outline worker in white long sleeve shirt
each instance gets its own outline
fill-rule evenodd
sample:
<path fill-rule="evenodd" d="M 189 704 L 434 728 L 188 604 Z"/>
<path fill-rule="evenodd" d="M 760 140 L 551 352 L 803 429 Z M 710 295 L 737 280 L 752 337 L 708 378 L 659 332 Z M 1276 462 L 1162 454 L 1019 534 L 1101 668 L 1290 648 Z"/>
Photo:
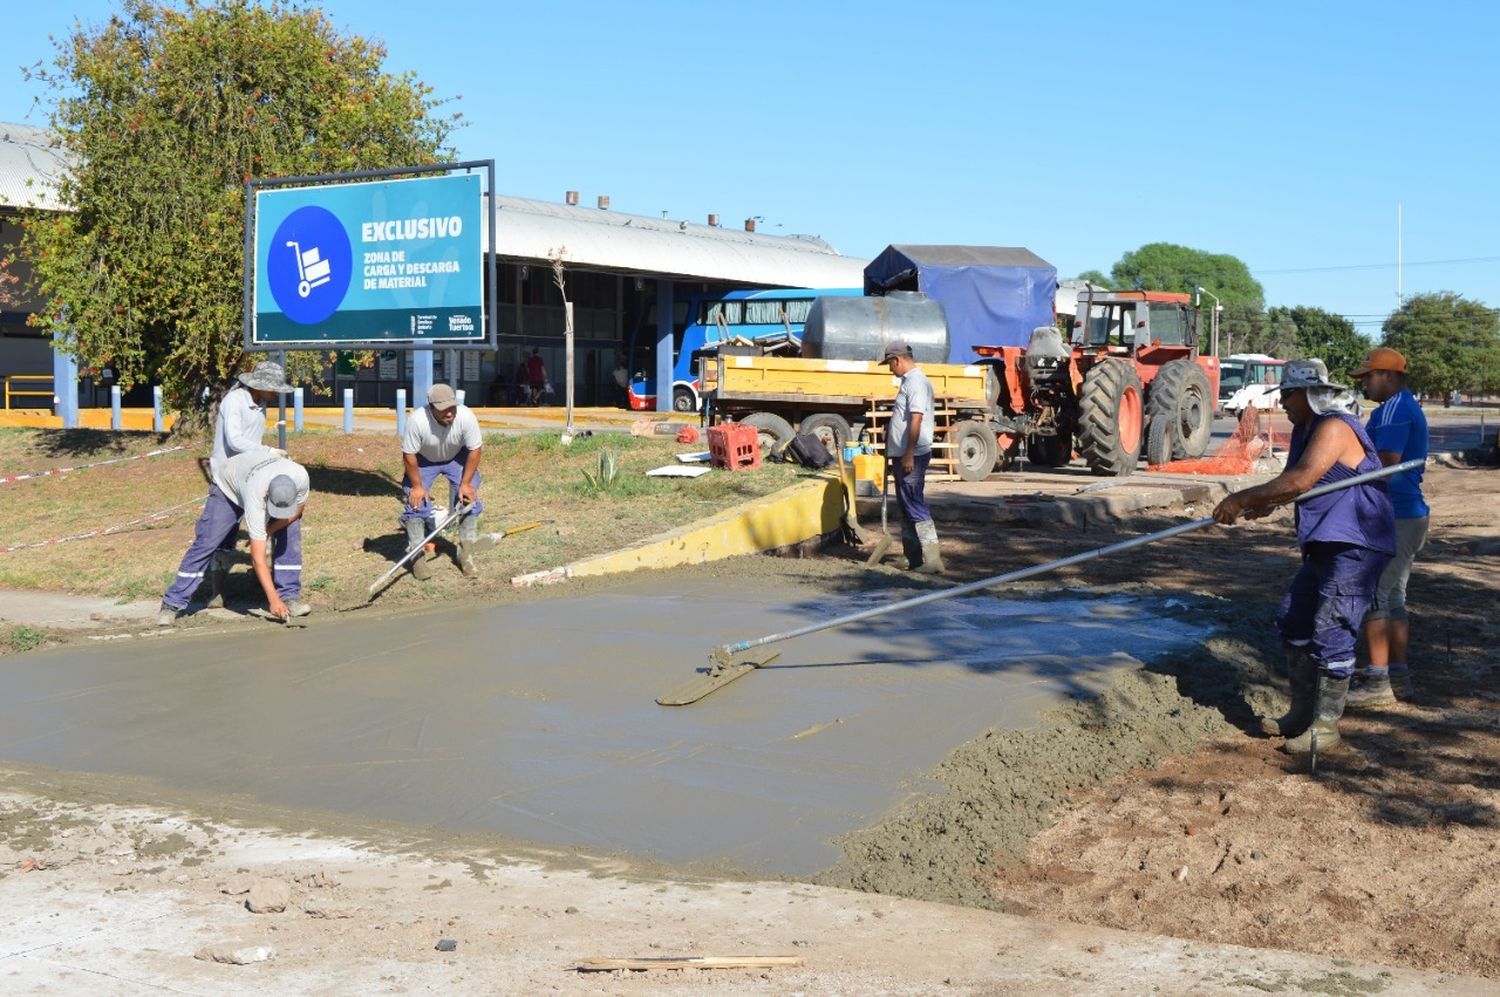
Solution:
<path fill-rule="evenodd" d="M 239 374 L 236 385 L 221 399 L 215 424 L 213 447 L 210 459 L 211 476 L 220 475 L 228 460 L 244 452 L 262 448 L 266 428 L 265 406 L 282 394 L 291 392 L 294 388 L 286 382 L 284 368 L 275 362 L 261 361 L 252 371 Z M 238 538 L 237 531 L 232 531 L 223 540 L 212 560 L 209 572 L 210 586 L 209 607 L 222 607 L 231 554 Z M 290 526 L 298 535 L 292 540 L 300 550 L 300 521 Z"/>

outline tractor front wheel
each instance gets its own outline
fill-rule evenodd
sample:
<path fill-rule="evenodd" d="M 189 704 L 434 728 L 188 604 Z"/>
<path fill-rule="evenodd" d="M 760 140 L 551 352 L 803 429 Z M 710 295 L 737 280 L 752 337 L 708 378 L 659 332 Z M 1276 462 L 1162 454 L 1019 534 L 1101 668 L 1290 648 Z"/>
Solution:
<path fill-rule="evenodd" d="M 1212 430 L 1211 420 L 1213 408 L 1208 377 L 1201 367 L 1191 359 L 1178 359 L 1165 364 L 1152 380 L 1146 406 L 1146 420 L 1152 431 L 1148 434 L 1146 457 L 1149 465 L 1164 464 L 1171 460 L 1195 459 L 1204 455 L 1210 441 Z"/>
<path fill-rule="evenodd" d="M 1105 359 L 1093 365 L 1085 376 L 1079 396 L 1078 436 L 1080 452 L 1092 472 L 1097 475 L 1118 476 L 1131 474 L 1135 470 L 1141 447 L 1144 413 L 1141 382 L 1133 366 L 1121 360 Z"/>

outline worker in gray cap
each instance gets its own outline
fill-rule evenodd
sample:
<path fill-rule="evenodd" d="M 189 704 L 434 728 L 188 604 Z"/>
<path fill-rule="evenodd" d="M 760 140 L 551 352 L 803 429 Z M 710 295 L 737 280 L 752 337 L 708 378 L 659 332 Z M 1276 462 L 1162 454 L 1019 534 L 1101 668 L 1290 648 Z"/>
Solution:
<path fill-rule="evenodd" d="M 262 447 L 230 457 L 214 475 L 207 501 L 195 527 L 195 538 L 182 560 L 173 583 L 163 597 L 156 623 L 170 626 L 186 608 L 222 540 L 233 536 L 242 518 L 249 533 L 252 569 L 267 599 L 269 614 L 280 619 L 309 615 L 310 607 L 300 600 L 302 563 L 299 531 L 291 530 L 303 516 L 309 492 L 309 478 L 305 469 L 276 450 Z"/>
<path fill-rule="evenodd" d="M 885 347 L 882 360 L 900 382 L 886 436 L 886 459 L 891 461 L 898 505 L 902 515 L 902 543 L 908 570 L 926 574 L 943 573 L 939 540 L 930 511 L 925 502 L 925 475 L 931 458 L 935 404 L 931 382 L 915 362 L 910 344 L 903 340 L 891 340 Z"/>
<path fill-rule="evenodd" d="M 426 406 L 411 413 L 402 442 L 406 507 L 400 517 L 408 536 L 409 549 L 420 543 L 436 528 L 428 493 L 439 476 L 450 482 L 450 503 L 470 506 L 459 525 L 458 563 L 464 576 L 473 578 L 479 575 L 474 557 L 477 549 L 479 516 L 484 506 L 477 496 L 482 480 L 479 471 L 483 441 L 477 419 L 471 409 L 459 403 L 453 388 L 440 382 L 429 389 Z M 412 575 L 422 581 L 431 576 L 424 552 L 412 559 Z"/>
<path fill-rule="evenodd" d="M 279 396 L 294 390 L 286 380 L 283 367 L 275 362 L 261 361 L 250 371 L 239 374 L 235 383 L 220 401 L 214 429 L 214 438 L 210 461 L 210 474 L 217 474 L 227 460 L 241 453 L 262 447 L 266 428 L 265 406 Z M 224 540 L 210 563 L 209 574 L 211 593 L 209 605 L 222 607 L 231 553 L 236 545 L 237 531 L 232 531 Z M 292 526 L 297 532 L 296 541 L 300 546 L 300 523 Z"/>

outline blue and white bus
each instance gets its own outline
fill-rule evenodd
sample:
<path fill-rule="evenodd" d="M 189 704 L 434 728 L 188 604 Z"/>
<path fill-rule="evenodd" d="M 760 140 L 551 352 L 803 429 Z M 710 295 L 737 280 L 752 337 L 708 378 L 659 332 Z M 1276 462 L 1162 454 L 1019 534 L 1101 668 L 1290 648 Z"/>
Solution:
<path fill-rule="evenodd" d="M 702 406 L 694 353 L 728 339 L 741 338 L 753 341 L 788 334 L 800 340 L 814 298 L 826 296 L 861 296 L 862 288 L 803 289 L 740 290 L 693 296 L 677 303 L 674 318 L 674 347 L 672 393 L 672 410 L 680 412 L 695 412 Z M 654 317 L 648 313 L 635 329 L 629 348 L 630 384 L 627 392 L 629 408 L 636 410 L 654 410 L 656 406 L 655 348 L 656 324 Z"/>

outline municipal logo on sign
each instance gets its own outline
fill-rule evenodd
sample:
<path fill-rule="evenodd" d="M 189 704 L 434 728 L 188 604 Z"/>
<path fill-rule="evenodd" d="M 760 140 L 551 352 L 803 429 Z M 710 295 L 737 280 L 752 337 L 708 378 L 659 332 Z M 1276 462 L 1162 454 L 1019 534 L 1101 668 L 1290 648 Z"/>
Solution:
<path fill-rule="evenodd" d="M 350 241 L 343 226 L 334 214 L 320 206 L 308 205 L 295 210 L 278 227 L 267 250 L 266 275 L 273 296 L 281 312 L 294 322 L 305 326 L 323 322 L 337 311 L 349 288 L 353 269 L 353 257 Z"/>

